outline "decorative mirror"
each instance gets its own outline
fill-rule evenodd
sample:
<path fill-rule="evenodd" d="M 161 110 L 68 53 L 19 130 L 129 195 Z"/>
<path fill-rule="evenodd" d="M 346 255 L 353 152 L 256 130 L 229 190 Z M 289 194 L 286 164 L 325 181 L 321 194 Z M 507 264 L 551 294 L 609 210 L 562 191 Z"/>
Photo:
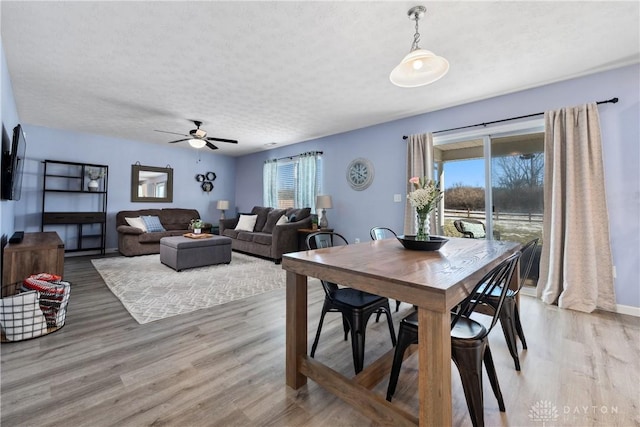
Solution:
<path fill-rule="evenodd" d="M 133 164 L 131 171 L 131 202 L 162 202 L 169 203 L 173 201 L 173 170 L 168 164 L 166 168 L 150 166 L 146 166 L 138 164 Z"/>

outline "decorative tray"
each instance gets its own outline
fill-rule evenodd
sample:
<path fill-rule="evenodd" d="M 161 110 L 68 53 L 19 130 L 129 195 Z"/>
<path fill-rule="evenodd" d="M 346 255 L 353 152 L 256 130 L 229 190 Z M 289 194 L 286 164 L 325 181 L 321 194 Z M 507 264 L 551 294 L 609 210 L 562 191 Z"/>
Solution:
<path fill-rule="evenodd" d="M 182 235 L 185 237 L 195 239 L 201 239 L 213 237 L 213 234 L 203 233 L 198 234 L 192 233 L 187 233 Z"/>
<path fill-rule="evenodd" d="M 404 248 L 412 250 L 431 251 L 435 251 L 440 249 L 449 239 L 437 236 L 431 236 L 425 241 L 415 239 L 416 235 L 398 235 L 397 238 L 402 244 Z"/>

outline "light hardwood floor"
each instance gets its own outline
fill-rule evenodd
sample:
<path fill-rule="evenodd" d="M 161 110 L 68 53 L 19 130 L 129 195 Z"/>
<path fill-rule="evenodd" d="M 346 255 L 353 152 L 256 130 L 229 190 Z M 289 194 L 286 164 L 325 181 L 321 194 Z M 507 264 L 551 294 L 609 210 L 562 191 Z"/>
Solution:
<path fill-rule="evenodd" d="M 87 257 L 65 259 L 65 279 L 73 283 L 65 328 L 53 334 L 20 343 L 1 344 L 1 426 L 366 426 L 372 423 L 311 381 L 297 392 L 286 387 L 284 373 L 285 289 L 141 326 L 132 318 L 104 284 Z M 521 310 L 529 351 L 520 351 L 522 372 L 515 371 L 499 327 L 492 331 L 490 340 L 507 411 L 501 414 L 485 377 L 484 405 L 486 426 L 640 426 L 640 319 L 609 313 L 584 314 L 545 305 L 530 297 L 522 297 Z M 346 375 L 353 372 L 350 344 L 342 340 L 342 326 L 337 315 L 328 314 L 316 357 Z M 394 402 L 417 413 L 416 354 L 404 362 Z M 365 365 L 391 348 L 386 322 L 375 323 L 371 320 L 367 333 Z M 454 426 L 471 426 L 456 367 L 452 364 Z M 311 345 L 324 295 L 318 285 L 309 288 L 309 341 Z M 412 309 L 405 303 L 394 317 L 395 324 Z M 386 390 L 386 380 L 376 388 L 383 396 Z M 535 412 L 533 407 L 547 407 L 547 412 Z"/>

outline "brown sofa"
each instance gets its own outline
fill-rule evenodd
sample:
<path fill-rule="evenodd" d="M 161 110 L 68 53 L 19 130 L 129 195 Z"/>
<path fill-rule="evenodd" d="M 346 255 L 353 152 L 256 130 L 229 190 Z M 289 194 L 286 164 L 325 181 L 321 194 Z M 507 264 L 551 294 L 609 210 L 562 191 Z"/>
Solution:
<path fill-rule="evenodd" d="M 190 231 L 189 226 L 191 220 L 200 218 L 199 211 L 192 209 L 166 208 L 164 209 L 148 209 L 118 212 L 116 216 L 116 227 L 118 234 L 118 248 L 120 253 L 125 256 L 133 256 L 160 253 L 160 240 L 162 237 L 175 236 L 179 236 Z M 125 218 L 133 218 L 143 216 L 159 216 L 160 222 L 166 231 L 160 232 L 145 232 L 141 229 L 128 225 Z"/>
<path fill-rule="evenodd" d="M 238 251 L 271 259 L 279 265 L 283 254 L 298 251 L 298 229 L 311 228 L 312 219 L 309 208 L 293 209 L 275 209 L 268 207 L 255 206 L 249 215 L 258 215 L 252 232 L 235 230 L 240 217 L 220 220 L 219 227 L 220 235 L 230 237 L 232 241 L 232 249 Z M 274 225 L 282 215 L 286 216 L 289 222 L 279 225 Z"/>

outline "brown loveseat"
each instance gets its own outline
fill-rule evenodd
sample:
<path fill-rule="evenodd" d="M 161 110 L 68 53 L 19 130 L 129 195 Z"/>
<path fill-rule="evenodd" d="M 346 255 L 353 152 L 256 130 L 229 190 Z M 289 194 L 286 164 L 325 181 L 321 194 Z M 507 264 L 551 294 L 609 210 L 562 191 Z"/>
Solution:
<path fill-rule="evenodd" d="M 235 229 L 239 221 L 240 217 L 220 220 L 219 227 L 220 235 L 230 237 L 232 241 L 232 249 L 239 251 L 272 259 L 278 264 L 281 262 L 282 254 L 298 251 L 298 229 L 311 228 L 312 219 L 309 208 L 293 209 L 275 209 L 268 207 L 255 206 L 250 213 L 240 215 L 257 215 L 253 231 L 240 231 Z M 280 225 L 275 225 L 282 215 L 286 216 L 288 222 Z"/>
<path fill-rule="evenodd" d="M 199 211 L 192 209 L 166 208 L 164 209 L 148 209 L 118 212 L 116 216 L 116 226 L 118 234 L 118 248 L 120 253 L 125 256 L 131 256 L 151 254 L 155 254 L 160 252 L 160 240 L 162 237 L 175 236 L 179 236 L 190 231 L 189 226 L 191 220 L 200 218 Z M 124 218 L 137 218 L 142 216 L 157 216 L 166 231 L 154 232 L 144 232 L 142 229 L 130 226 Z"/>

